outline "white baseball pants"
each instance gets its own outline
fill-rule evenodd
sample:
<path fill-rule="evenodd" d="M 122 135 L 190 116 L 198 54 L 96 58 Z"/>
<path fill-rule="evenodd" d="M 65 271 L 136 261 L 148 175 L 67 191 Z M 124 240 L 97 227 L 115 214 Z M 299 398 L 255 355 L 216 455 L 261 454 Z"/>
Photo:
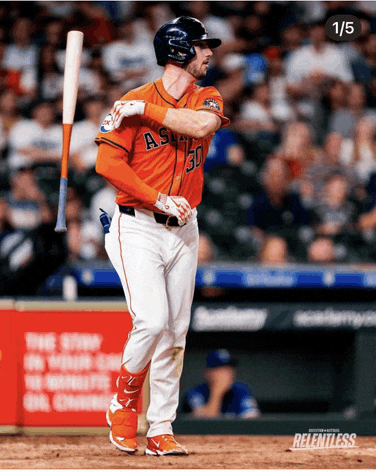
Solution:
<path fill-rule="evenodd" d="M 156 222 L 151 211 L 135 209 L 135 217 L 121 213 L 117 207 L 111 224 L 110 231 L 105 237 L 105 247 L 109 258 L 120 278 L 128 304 L 128 308 L 133 320 L 133 329 L 125 346 L 122 361 L 128 371 L 136 373 L 142 371 L 151 359 L 150 376 L 150 405 L 147 412 L 147 419 L 149 424 L 148 437 L 164 434 L 172 434 L 171 423 L 175 420 L 179 397 L 179 383 L 182 370 L 186 336 L 189 326 L 197 266 L 198 246 L 197 210 L 194 210 L 194 216 L 187 225 L 180 227 L 168 227 Z"/>

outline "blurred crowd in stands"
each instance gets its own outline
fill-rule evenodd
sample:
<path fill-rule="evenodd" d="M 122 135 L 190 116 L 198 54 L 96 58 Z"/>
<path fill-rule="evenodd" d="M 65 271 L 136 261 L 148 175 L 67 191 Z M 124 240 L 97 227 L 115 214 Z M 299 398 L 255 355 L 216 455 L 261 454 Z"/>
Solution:
<path fill-rule="evenodd" d="M 190 15 L 202 20 L 210 34 L 222 39 L 223 45 L 214 51 L 211 67 L 201 85 L 217 87 L 224 98 L 226 115 L 232 119 L 232 126 L 217 133 L 212 143 L 205 167 L 206 179 L 203 202 L 198 211 L 201 233 L 200 264 L 218 260 L 255 262 L 266 264 L 301 263 L 376 263 L 376 2 L 321 1 L 151 2 L 26 1 L 0 3 L 0 263 L 0 283 L 10 295 L 20 283 L 20 272 L 36 263 L 44 277 L 65 263 L 107 259 L 103 247 L 103 231 L 99 221 L 99 207 L 113 213 L 116 191 L 95 173 L 96 147 L 94 140 L 101 122 L 115 101 L 132 88 L 160 77 L 163 69 L 156 65 L 152 42 L 157 28 L 175 16 Z M 66 33 L 72 29 L 83 31 L 85 39 L 71 151 L 66 234 L 53 233 L 58 199 L 62 140 L 61 122 Z M 362 21 L 362 34 L 353 42 L 333 42 L 325 34 L 325 21 L 335 14 L 353 14 Z M 23 275 L 30 284 L 33 272 L 26 270 Z"/>

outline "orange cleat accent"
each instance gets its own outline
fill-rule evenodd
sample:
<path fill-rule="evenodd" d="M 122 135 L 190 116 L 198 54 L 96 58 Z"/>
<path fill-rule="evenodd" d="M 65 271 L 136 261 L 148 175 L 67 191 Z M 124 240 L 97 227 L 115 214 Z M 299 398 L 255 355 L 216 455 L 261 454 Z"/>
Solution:
<path fill-rule="evenodd" d="M 172 435 L 160 435 L 148 439 L 147 447 L 145 451 L 146 455 L 158 456 L 169 455 L 188 455 L 188 451 L 183 446 L 178 443 Z"/>
<path fill-rule="evenodd" d="M 119 449 L 124 452 L 133 453 L 137 451 L 138 447 L 137 432 L 138 416 L 136 411 L 120 408 L 115 411 L 112 411 L 117 403 L 121 408 L 121 406 L 117 401 L 117 395 L 115 395 L 111 402 L 110 408 L 107 412 L 106 417 L 108 425 L 111 427 L 110 438 L 110 442 Z"/>
<path fill-rule="evenodd" d="M 118 392 L 112 399 L 106 415 L 107 422 L 111 429 L 110 436 L 110 442 L 121 451 L 132 453 L 136 452 L 138 447 L 137 433 L 138 427 L 138 423 L 137 404 L 140 397 L 142 386 L 146 376 L 149 367 L 149 363 L 146 368 L 140 373 L 129 373 L 122 365 L 120 375 L 117 382 Z"/>

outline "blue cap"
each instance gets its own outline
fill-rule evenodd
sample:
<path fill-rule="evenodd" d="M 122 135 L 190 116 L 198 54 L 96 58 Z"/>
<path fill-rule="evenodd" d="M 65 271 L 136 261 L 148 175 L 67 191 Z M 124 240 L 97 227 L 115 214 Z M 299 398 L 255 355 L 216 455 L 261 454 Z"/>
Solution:
<path fill-rule="evenodd" d="M 206 368 L 214 368 L 226 366 L 236 366 L 238 362 L 234 359 L 233 359 L 231 355 L 227 349 L 217 349 L 219 350 L 212 351 L 207 355 L 206 362 Z"/>

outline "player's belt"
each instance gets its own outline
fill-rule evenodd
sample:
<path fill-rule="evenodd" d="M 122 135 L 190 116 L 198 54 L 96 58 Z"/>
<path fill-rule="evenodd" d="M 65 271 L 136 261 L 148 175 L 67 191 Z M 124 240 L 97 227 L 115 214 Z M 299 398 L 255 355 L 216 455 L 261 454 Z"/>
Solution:
<path fill-rule="evenodd" d="M 155 212 L 153 212 L 154 217 L 156 222 L 167 226 L 177 227 L 179 226 L 177 218 L 172 216 L 162 214 Z M 135 209 L 134 207 L 126 206 L 119 205 L 119 211 L 122 213 L 135 217 Z"/>

